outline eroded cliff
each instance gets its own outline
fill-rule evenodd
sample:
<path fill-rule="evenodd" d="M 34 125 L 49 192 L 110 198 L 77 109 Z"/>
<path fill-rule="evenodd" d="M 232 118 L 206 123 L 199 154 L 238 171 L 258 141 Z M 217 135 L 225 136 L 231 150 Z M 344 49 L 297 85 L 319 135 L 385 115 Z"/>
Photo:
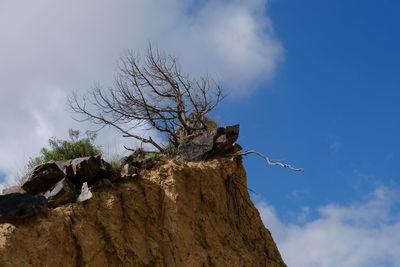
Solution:
<path fill-rule="evenodd" d="M 128 179 L 111 187 L 105 187 L 93 192 L 93 198 L 83 203 L 68 204 L 28 218 L 9 223 L 0 224 L 0 266 L 235 266 L 285 266 L 269 231 L 264 227 L 257 210 L 250 200 L 246 185 L 246 175 L 240 158 L 222 158 L 203 162 L 185 162 L 177 160 L 165 161 L 151 170 L 143 171 L 135 179 Z"/>

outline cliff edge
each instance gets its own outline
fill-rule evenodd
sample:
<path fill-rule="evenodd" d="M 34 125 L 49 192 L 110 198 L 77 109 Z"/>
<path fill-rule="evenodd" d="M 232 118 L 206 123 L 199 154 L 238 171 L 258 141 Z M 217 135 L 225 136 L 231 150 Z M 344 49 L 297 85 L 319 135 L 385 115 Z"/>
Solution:
<path fill-rule="evenodd" d="M 91 199 L 85 202 L 64 205 L 33 216 L 10 223 L 0 224 L 0 266 L 197 266 L 286 266 L 282 259 L 270 233 L 264 226 L 256 209 L 250 199 L 246 186 L 246 174 L 240 158 L 217 158 L 206 162 L 185 162 L 178 160 L 172 160 L 161 162 L 152 170 L 143 170 L 136 178 L 124 180 L 110 187 L 98 188 Z"/>

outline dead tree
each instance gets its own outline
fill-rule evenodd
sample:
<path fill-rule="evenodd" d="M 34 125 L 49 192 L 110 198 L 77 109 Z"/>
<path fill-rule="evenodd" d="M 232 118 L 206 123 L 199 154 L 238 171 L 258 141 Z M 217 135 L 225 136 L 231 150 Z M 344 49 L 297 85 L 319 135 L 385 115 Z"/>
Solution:
<path fill-rule="evenodd" d="M 162 53 L 149 46 L 142 62 L 138 54 L 129 52 L 121 58 L 116 79 L 113 87 L 106 90 L 98 86 L 93 88 L 88 95 L 80 97 L 75 93 L 69 97 L 69 107 L 75 112 L 81 115 L 80 121 L 90 121 L 103 127 L 108 125 L 117 129 L 126 137 L 132 137 L 144 143 L 149 143 L 162 152 L 164 149 L 162 144 L 158 143 L 150 136 L 141 136 L 134 133 L 135 128 L 146 126 L 150 129 L 155 129 L 167 137 L 170 145 L 177 147 L 183 137 L 192 135 L 197 132 L 207 130 L 207 115 L 217 106 L 224 97 L 221 87 L 209 77 L 204 77 L 197 79 L 190 78 L 188 74 L 182 73 L 180 66 L 175 56 Z"/>

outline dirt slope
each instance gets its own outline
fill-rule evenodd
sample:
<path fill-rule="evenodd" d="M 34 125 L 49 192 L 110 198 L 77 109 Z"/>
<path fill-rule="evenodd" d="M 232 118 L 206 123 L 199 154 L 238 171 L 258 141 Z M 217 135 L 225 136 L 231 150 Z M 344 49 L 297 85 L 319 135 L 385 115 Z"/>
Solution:
<path fill-rule="evenodd" d="M 86 202 L 67 205 L 48 210 L 46 214 L 41 214 L 12 224 L 8 223 L 0 224 L 0 266 L 195 266 L 285 266 L 269 231 L 263 226 L 258 212 L 251 202 L 246 187 L 246 175 L 240 159 L 217 159 L 206 162 L 185 163 L 178 161 L 169 161 L 152 170 L 141 173 L 141 177 L 95 192 L 93 198 Z"/>

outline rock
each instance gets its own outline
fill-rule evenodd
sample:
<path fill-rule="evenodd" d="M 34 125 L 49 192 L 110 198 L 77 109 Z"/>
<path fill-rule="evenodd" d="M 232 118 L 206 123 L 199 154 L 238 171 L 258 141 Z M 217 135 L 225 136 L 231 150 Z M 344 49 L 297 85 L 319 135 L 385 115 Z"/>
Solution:
<path fill-rule="evenodd" d="M 110 164 L 103 160 L 100 155 L 98 156 L 94 156 L 78 158 L 66 161 L 64 164 L 63 170 L 70 181 L 78 188 L 82 187 L 83 183 L 87 182 L 90 186 L 94 185 L 97 181 L 101 179 L 106 178 L 113 180 L 120 178 L 120 174 L 113 170 Z"/>
<path fill-rule="evenodd" d="M 95 183 L 95 188 L 104 187 L 113 187 L 114 185 L 109 179 L 105 178 L 103 179 L 98 180 L 96 184 Z"/>
<path fill-rule="evenodd" d="M 130 162 L 131 162 L 142 159 L 146 156 L 146 152 L 143 149 L 139 148 L 137 149 L 136 149 L 129 155 L 121 158 L 120 161 L 121 165 L 124 165 Z"/>
<path fill-rule="evenodd" d="M 98 180 L 107 179 L 111 181 L 114 181 L 120 178 L 121 178 L 121 173 L 113 168 L 110 164 L 102 159 L 101 160 L 101 166 L 100 171 L 98 174 Z"/>
<path fill-rule="evenodd" d="M 139 169 L 139 168 L 128 162 L 128 163 L 125 164 L 122 169 L 121 172 L 122 177 L 132 177 L 138 173 Z"/>
<path fill-rule="evenodd" d="M 131 166 L 138 168 L 142 168 L 142 162 L 145 158 L 147 154 L 146 153 L 146 152 L 141 149 L 136 149 L 133 153 L 128 156 L 124 157 L 120 160 L 121 166 L 125 166 L 128 164 Z"/>
<path fill-rule="evenodd" d="M 49 206 L 52 207 L 75 201 L 79 194 L 80 189 L 85 182 L 89 185 L 93 185 L 99 180 L 106 178 L 113 180 L 120 178 L 120 174 L 113 170 L 110 164 L 105 161 L 99 156 L 90 156 L 64 161 L 51 161 L 47 163 L 36 166 L 32 171 L 25 176 L 27 181 L 23 184 L 22 188 L 28 193 L 35 195 L 36 194 L 45 194 L 49 201 Z M 8 192 L 13 192 L 9 190 Z"/>
<path fill-rule="evenodd" d="M 222 130 L 220 130 L 220 134 L 215 141 L 215 145 L 214 150 L 215 153 L 231 153 L 231 151 L 232 147 L 239 136 L 239 125 L 232 125 L 234 126 L 229 126 L 222 128 L 218 128 Z"/>
<path fill-rule="evenodd" d="M 42 211 L 47 208 L 47 199 L 43 196 L 34 196 L 29 194 L 15 193 L 11 193 L 13 194 L 0 195 L 0 221 L 6 221 L 12 219 L 17 219 L 27 217 L 33 215 Z"/>
<path fill-rule="evenodd" d="M 44 195 L 48 200 L 48 206 L 51 207 L 56 207 L 65 204 L 75 202 L 79 194 L 78 189 L 67 179 L 69 178 L 64 178 L 56 184 L 54 188 L 50 191 L 46 192 Z"/>
<path fill-rule="evenodd" d="M 238 152 L 242 150 L 243 149 L 242 146 L 238 145 L 240 144 L 234 143 L 231 149 L 232 149 L 231 154 L 237 153 Z"/>
<path fill-rule="evenodd" d="M 138 173 L 138 169 L 149 169 L 153 168 L 156 164 L 156 162 L 153 157 L 159 153 L 153 152 L 148 152 L 144 151 L 141 149 L 137 149 L 130 155 L 121 159 L 121 163 L 123 167 L 121 174 L 123 176 L 130 176 Z"/>
<path fill-rule="evenodd" d="M 65 177 L 70 177 L 74 175 L 72 165 L 69 164 L 71 160 L 66 160 L 68 161 L 52 161 L 50 162 L 55 162 L 58 166 L 64 173 Z"/>
<path fill-rule="evenodd" d="M 21 186 L 27 193 L 35 195 L 36 194 L 43 193 L 49 190 L 55 186 L 55 184 L 64 178 L 65 174 L 55 162 L 47 162 L 49 163 L 42 164 L 34 167 L 23 179 L 27 181 Z"/>
<path fill-rule="evenodd" d="M 85 157 L 73 159 L 65 162 L 66 167 L 65 168 L 67 177 L 77 188 L 81 188 L 84 182 L 87 182 L 91 184 L 95 182 L 99 179 L 98 175 L 102 170 L 103 162 L 100 156 L 90 157 Z"/>
<path fill-rule="evenodd" d="M 78 202 L 82 202 L 86 201 L 91 198 L 92 198 L 93 195 L 89 189 L 88 186 L 87 182 L 83 183 L 80 194 L 77 199 L 76 201 Z"/>
<path fill-rule="evenodd" d="M 147 158 L 143 160 L 141 164 L 141 167 L 144 169 L 149 169 L 153 168 L 156 164 L 155 160 L 151 158 Z"/>
<path fill-rule="evenodd" d="M 194 137 L 188 140 L 183 143 L 178 147 L 182 157 L 187 160 L 205 160 L 216 156 L 229 154 L 234 153 L 241 149 L 241 147 L 235 144 L 235 142 L 239 135 L 239 125 L 232 125 L 234 126 L 221 127 Z"/>
<path fill-rule="evenodd" d="M 178 148 L 180 152 L 181 157 L 187 160 L 191 160 L 204 159 L 204 155 L 208 153 L 213 150 L 215 139 L 217 132 L 218 131 L 214 130 L 210 132 L 207 132 L 188 141 L 187 141 L 179 146 Z"/>
<path fill-rule="evenodd" d="M 137 175 L 138 174 L 140 169 L 149 169 L 153 168 L 156 164 L 156 162 L 151 158 L 146 158 L 146 159 L 138 161 L 130 162 L 126 163 L 123 167 L 120 174 L 122 175 L 120 176 L 127 178 L 131 178 Z"/>

